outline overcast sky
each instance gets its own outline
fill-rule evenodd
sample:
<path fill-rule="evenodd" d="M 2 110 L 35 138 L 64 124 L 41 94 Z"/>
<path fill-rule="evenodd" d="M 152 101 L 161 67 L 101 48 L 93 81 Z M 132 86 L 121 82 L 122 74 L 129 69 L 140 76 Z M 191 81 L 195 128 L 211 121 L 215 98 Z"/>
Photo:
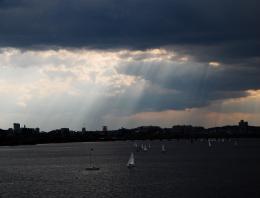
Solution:
<path fill-rule="evenodd" d="M 235 124 L 241 119 L 248 120 L 251 125 L 260 125 L 260 2 L 256 0 L 196 0 L 43 0 L 0 0 L 0 128 L 11 128 L 14 121 L 32 127 L 39 127 L 45 130 L 64 127 L 75 129 L 85 127 L 90 130 L 100 129 L 102 125 L 107 125 L 109 129 L 124 127 L 130 128 L 142 125 L 157 125 L 168 127 L 177 124 L 201 125 L 207 127 L 218 125 Z"/>

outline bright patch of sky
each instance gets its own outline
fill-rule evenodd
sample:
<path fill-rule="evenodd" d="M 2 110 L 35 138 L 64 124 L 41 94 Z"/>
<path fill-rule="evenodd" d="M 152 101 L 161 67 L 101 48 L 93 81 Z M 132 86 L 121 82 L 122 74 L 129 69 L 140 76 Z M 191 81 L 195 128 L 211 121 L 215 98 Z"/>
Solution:
<path fill-rule="evenodd" d="M 228 95 L 206 86 L 208 79 L 213 79 L 220 71 L 213 70 L 221 64 L 217 62 L 204 63 L 195 61 L 189 54 L 181 54 L 176 51 L 162 48 L 146 50 L 98 50 L 80 49 L 74 50 L 70 49 L 48 50 L 21 50 L 14 48 L 1 48 L 0 53 L 0 95 L 1 99 L 0 108 L 0 128 L 10 128 L 13 122 L 19 122 L 31 127 L 40 127 L 45 130 L 66 127 L 79 130 L 83 126 L 90 130 L 100 129 L 102 125 L 107 125 L 113 129 L 120 127 L 133 127 L 141 125 L 153 125 L 170 126 L 174 124 L 189 124 L 209 126 L 213 125 L 213 121 L 219 116 L 219 124 L 227 124 L 231 119 L 234 124 L 240 119 L 248 119 L 254 124 L 259 124 L 259 119 L 260 97 L 259 91 L 247 90 L 241 93 L 234 92 Z"/>

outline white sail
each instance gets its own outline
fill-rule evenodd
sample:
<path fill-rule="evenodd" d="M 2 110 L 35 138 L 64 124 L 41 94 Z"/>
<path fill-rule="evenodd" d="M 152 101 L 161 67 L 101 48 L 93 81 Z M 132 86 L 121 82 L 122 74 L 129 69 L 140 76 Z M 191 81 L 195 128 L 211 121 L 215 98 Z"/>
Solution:
<path fill-rule="evenodd" d="M 211 142 L 212 141 L 208 140 L 208 146 L 211 147 Z"/>
<path fill-rule="evenodd" d="M 143 150 L 143 151 L 147 151 L 148 150 L 146 145 L 144 145 Z"/>
<path fill-rule="evenodd" d="M 134 167 L 135 166 L 135 162 L 134 155 L 132 152 L 127 163 L 127 167 Z"/>

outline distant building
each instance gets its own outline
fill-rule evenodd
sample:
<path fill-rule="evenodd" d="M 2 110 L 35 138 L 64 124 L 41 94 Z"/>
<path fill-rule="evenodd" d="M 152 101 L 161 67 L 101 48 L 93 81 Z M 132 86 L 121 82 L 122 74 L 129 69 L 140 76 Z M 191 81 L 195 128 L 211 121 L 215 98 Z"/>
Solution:
<path fill-rule="evenodd" d="M 248 122 L 246 122 L 243 120 L 242 119 L 239 123 L 239 127 L 248 127 Z"/>
<path fill-rule="evenodd" d="M 242 119 L 239 123 L 240 132 L 242 132 L 243 133 L 248 131 L 248 122 L 246 122 L 243 120 Z"/>
<path fill-rule="evenodd" d="M 103 126 L 102 129 L 103 132 L 107 132 L 108 130 L 107 126 Z"/>
<path fill-rule="evenodd" d="M 82 133 L 85 134 L 86 132 L 86 128 L 84 126 L 82 129 Z"/>
<path fill-rule="evenodd" d="M 21 129 L 20 124 L 21 123 L 15 123 L 14 122 L 13 127 L 15 133 L 19 133 Z"/>
<path fill-rule="evenodd" d="M 18 123 L 14 123 L 13 126 L 13 130 L 15 134 L 26 135 L 34 135 L 39 133 L 40 129 L 38 128 L 27 128 L 25 124 L 21 129 L 21 125 Z"/>

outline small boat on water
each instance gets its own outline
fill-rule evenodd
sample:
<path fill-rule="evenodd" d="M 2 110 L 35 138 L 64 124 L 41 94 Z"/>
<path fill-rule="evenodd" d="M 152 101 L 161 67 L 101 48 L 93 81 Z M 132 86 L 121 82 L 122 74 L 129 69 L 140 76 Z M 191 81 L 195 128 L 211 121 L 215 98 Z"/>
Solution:
<path fill-rule="evenodd" d="M 85 168 L 85 170 L 90 171 L 95 171 L 100 170 L 100 168 L 95 166 L 94 167 L 92 156 L 93 148 L 92 149 L 91 147 L 90 152 L 89 158 L 90 157 L 89 161 L 90 159 L 89 163 L 89 167 Z"/>
<path fill-rule="evenodd" d="M 208 147 L 211 147 L 212 145 L 210 140 L 208 140 Z"/>
<path fill-rule="evenodd" d="M 162 153 L 165 153 L 166 152 L 166 148 L 165 145 L 162 145 L 161 149 Z"/>
<path fill-rule="evenodd" d="M 136 167 L 135 166 L 135 164 L 134 153 L 132 152 L 127 163 L 127 167 L 130 168 Z"/>
<path fill-rule="evenodd" d="M 148 149 L 146 145 L 143 146 L 143 151 L 146 151 L 144 152 L 148 151 Z"/>

